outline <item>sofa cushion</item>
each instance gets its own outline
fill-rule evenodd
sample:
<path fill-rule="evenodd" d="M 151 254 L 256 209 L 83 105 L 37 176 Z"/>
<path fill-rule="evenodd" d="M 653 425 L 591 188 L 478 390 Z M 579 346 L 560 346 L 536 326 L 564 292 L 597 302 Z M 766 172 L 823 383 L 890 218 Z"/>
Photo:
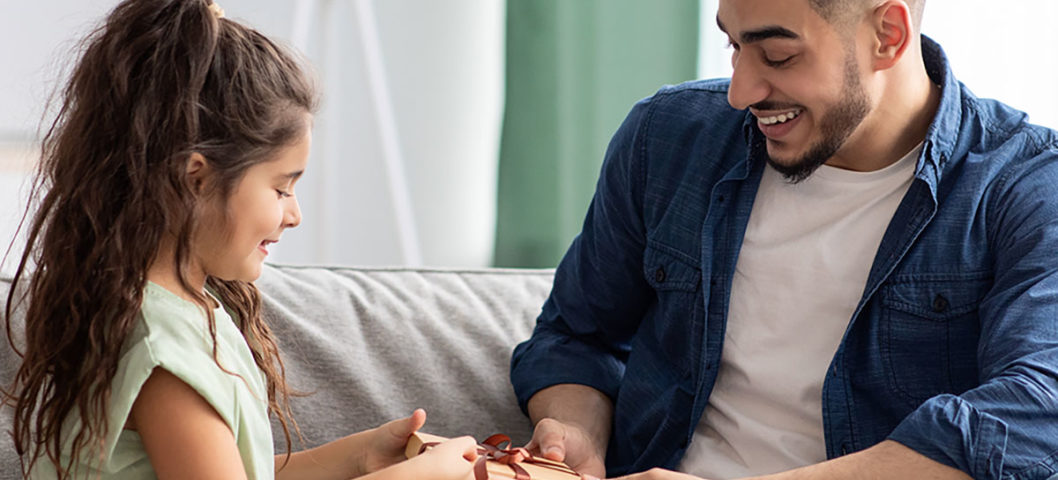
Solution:
<path fill-rule="evenodd" d="M 553 271 L 492 269 L 472 270 L 335 268 L 267 266 L 257 284 L 264 295 L 264 316 L 273 328 L 285 360 L 289 385 L 312 395 L 292 399 L 293 410 L 309 447 L 407 415 L 416 407 L 426 408 L 428 416 L 425 431 L 445 436 L 472 435 L 481 440 L 497 431 L 510 435 L 515 442 L 528 441 L 532 428 L 518 407 L 508 377 L 508 364 L 514 345 L 528 337 L 551 286 Z M 284 451 L 285 441 L 276 427 L 276 452 Z"/>
<path fill-rule="evenodd" d="M 472 435 L 480 440 L 494 433 L 507 433 L 517 444 L 529 440 L 531 426 L 518 407 L 508 377 L 509 356 L 515 344 L 528 337 L 552 284 L 552 270 L 366 268 L 306 267 L 266 265 L 257 284 L 263 295 L 263 314 L 278 339 L 290 387 L 309 395 L 292 398 L 293 411 L 305 441 L 294 440 L 294 450 L 307 448 L 407 415 L 416 407 L 426 408 L 428 416 L 424 431 L 445 436 Z M 0 440 L 0 479 L 17 478 L 17 463 L 8 436 Z M 5 342 L 0 355 L 0 379 L 7 383 L 16 362 Z M 274 422 L 276 452 L 284 452 L 286 444 L 278 423 Z M 4 431 L 10 430 L 10 410 L 5 408 L 0 424 Z M 2 281 L 0 287 L 5 296 L 10 281 Z"/>

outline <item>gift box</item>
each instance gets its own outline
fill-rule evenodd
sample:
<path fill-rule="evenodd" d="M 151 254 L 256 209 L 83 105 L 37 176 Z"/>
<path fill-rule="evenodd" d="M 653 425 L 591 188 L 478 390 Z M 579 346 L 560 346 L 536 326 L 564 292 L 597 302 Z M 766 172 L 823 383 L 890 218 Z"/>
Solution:
<path fill-rule="evenodd" d="M 581 476 L 563 463 L 531 455 L 525 448 L 511 448 L 509 437 L 498 434 L 488 438 L 478 446 L 478 459 L 474 464 L 475 480 L 580 480 Z M 435 435 L 418 432 L 409 439 L 405 453 L 408 458 L 414 457 L 446 439 Z"/>

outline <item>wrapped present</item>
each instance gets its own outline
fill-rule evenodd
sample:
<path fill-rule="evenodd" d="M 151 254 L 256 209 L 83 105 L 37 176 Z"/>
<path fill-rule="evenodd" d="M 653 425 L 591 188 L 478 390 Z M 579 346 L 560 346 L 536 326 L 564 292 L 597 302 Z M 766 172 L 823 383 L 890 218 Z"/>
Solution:
<path fill-rule="evenodd" d="M 580 480 L 581 476 L 563 463 L 532 455 L 524 448 L 511 448 L 510 439 L 506 435 L 498 434 L 487 439 L 478 446 L 478 458 L 474 466 L 475 480 Z M 411 437 L 406 448 L 406 456 L 410 458 L 423 452 L 446 439 L 446 438 L 419 432 Z"/>

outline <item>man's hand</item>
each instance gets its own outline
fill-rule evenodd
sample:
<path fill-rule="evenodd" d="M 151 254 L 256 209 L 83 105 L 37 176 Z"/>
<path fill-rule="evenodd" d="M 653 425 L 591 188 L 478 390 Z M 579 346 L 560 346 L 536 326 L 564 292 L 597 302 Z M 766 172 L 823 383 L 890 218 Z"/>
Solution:
<path fill-rule="evenodd" d="M 969 476 L 960 471 L 934 461 L 897 442 L 887 440 L 865 450 L 820 463 L 769 475 L 748 478 L 742 480 L 832 480 L 852 478 L 868 480 L 901 480 L 909 478 L 939 480 L 970 480 Z M 653 469 L 646 472 L 621 477 L 609 480 L 699 480 L 699 478 L 685 474 L 659 469 Z M 585 475 L 585 480 L 598 480 L 598 478 Z"/>
<path fill-rule="evenodd" d="M 605 455 L 608 444 L 612 419 L 612 401 L 603 393 L 590 387 L 576 384 L 558 384 L 537 392 L 528 402 L 529 415 L 535 424 L 533 437 L 527 446 L 530 451 L 549 459 L 564 462 L 579 473 L 600 477 L 605 476 Z"/>
<path fill-rule="evenodd" d="M 645 472 L 615 478 L 610 480 L 703 480 L 698 477 L 658 468 L 655 468 Z M 585 475 L 583 480 L 600 480 L 596 477 L 593 477 L 589 475 Z"/>
<path fill-rule="evenodd" d="M 536 425 L 532 440 L 526 445 L 527 449 L 548 459 L 563 462 L 579 473 L 590 475 L 605 475 L 605 451 L 594 443 L 592 438 L 582 429 L 572 424 L 566 424 L 550 418 L 545 418 Z"/>

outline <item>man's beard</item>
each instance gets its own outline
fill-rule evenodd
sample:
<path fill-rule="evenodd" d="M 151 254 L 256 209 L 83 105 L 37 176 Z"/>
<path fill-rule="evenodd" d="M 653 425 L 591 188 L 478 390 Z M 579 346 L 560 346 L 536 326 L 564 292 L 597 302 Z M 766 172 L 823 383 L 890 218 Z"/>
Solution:
<path fill-rule="evenodd" d="M 824 164 L 838 151 L 863 120 L 869 112 L 869 100 L 859 81 L 858 68 L 854 57 L 850 54 L 846 57 L 845 74 L 840 103 L 824 112 L 820 121 L 821 140 L 813 145 L 809 149 L 800 159 L 788 164 L 781 164 L 768 155 L 767 162 L 791 183 L 798 183 L 803 181 Z"/>

